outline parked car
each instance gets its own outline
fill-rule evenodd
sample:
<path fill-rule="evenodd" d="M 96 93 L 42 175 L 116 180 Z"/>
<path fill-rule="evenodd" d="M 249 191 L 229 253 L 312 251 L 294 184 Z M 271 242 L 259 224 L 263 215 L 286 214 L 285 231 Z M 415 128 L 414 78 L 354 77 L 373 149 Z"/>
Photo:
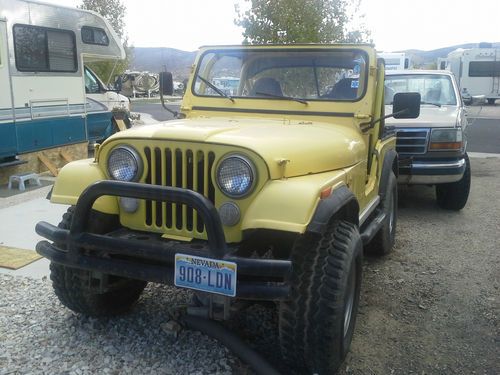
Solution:
<path fill-rule="evenodd" d="M 137 300 L 148 282 L 158 282 L 194 290 L 198 312 L 212 318 L 226 319 L 244 305 L 237 300 L 266 300 L 278 302 L 281 352 L 288 363 L 301 373 L 333 374 L 348 353 L 354 330 L 361 285 L 363 248 L 380 255 L 388 253 L 394 244 L 397 218 L 397 159 L 394 133 L 385 133 L 382 125 L 384 68 L 371 45 L 225 46 L 203 47 L 197 57 L 186 90 L 178 119 L 162 124 L 127 130 L 110 137 L 98 148 L 95 158 L 68 164 L 61 170 L 51 196 L 52 202 L 72 205 L 58 226 L 42 222 L 37 225 L 37 232 L 53 242 L 41 241 L 36 250 L 51 261 L 51 277 L 56 294 L 65 306 L 85 315 L 108 315 L 127 310 Z M 394 98 L 394 114 L 418 116 L 419 96 L 402 93 Z M 162 94 L 171 95 L 174 87 L 171 73 L 161 72 Z M 234 79 L 231 94 L 212 83 L 227 79 L 229 71 Z"/>
<path fill-rule="evenodd" d="M 463 104 L 458 86 L 452 73 L 445 71 L 406 70 L 402 71 L 387 71 L 385 79 L 385 96 L 386 112 L 390 113 L 392 101 L 395 93 L 408 92 L 418 92 L 421 96 L 421 111 L 418 119 L 397 119 L 391 118 L 386 121 L 386 125 L 395 127 L 397 138 L 396 149 L 399 155 L 399 172 L 398 183 L 403 184 L 414 184 L 435 185 L 437 202 L 440 207 L 453 210 L 461 210 L 465 205 L 469 195 L 471 175 L 470 165 L 466 150 L 467 142 L 466 132 L 467 122 Z"/>

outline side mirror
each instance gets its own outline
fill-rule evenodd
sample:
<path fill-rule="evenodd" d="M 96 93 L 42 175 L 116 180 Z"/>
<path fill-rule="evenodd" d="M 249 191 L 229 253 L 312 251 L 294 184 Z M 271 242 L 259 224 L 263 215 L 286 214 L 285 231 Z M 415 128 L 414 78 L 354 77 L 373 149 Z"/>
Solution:
<path fill-rule="evenodd" d="M 421 97 L 420 93 L 412 92 L 407 93 L 395 93 L 393 100 L 393 117 L 397 119 L 409 119 L 418 118 L 420 113 L 420 107 Z"/>
<path fill-rule="evenodd" d="M 174 92 L 173 86 L 173 82 L 172 73 L 170 72 L 160 72 L 159 75 L 160 91 L 162 95 L 166 95 L 170 96 L 173 95 L 173 90 Z"/>
<path fill-rule="evenodd" d="M 118 92 L 120 92 L 122 89 L 123 84 L 122 80 L 122 76 L 118 76 L 116 80 L 114 85 L 114 89 Z"/>

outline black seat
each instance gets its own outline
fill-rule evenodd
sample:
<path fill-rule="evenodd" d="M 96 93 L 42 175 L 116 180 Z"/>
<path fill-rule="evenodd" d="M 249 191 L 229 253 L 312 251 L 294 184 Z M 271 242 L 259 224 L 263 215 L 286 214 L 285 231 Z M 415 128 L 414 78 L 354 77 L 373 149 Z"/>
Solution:
<path fill-rule="evenodd" d="M 250 92 L 250 96 L 256 96 L 263 95 L 267 94 L 275 96 L 283 96 L 281 86 L 279 82 L 273 78 L 268 77 L 264 77 L 256 80 Z"/>
<path fill-rule="evenodd" d="M 344 99 L 342 100 L 357 99 L 357 91 L 358 91 L 357 87 L 353 87 L 352 81 L 353 83 L 354 79 L 352 78 L 343 78 L 336 83 L 329 92 L 328 92 L 323 96 L 332 99 Z"/>

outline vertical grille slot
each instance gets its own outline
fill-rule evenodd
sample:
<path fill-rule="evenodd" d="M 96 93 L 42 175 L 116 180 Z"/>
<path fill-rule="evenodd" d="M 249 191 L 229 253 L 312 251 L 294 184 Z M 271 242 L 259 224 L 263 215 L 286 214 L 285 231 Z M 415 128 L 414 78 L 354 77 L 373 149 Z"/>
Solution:
<path fill-rule="evenodd" d="M 208 198 L 211 202 L 215 202 L 215 189 L 213 183 L 211 182 L 212 170 L 215 159 L 215 155 L 213 152 L 209 152 L 208 155 L 208 171 L 207 175 L 210 179 L 210 183 L 208 185 Z"/>
<path fill-rule="evenodd" d="M 165 156 L 166 160 L 164 172 L 166 176 L 166 186 L 172 186 L 173 176 L 172 178 L 173 164 L 172 151 L 169 149 L 165 149 Z M 173 216 L 172 209 L 173 211 L 173 206 L 171 202 L 166 202 L 166 224 L 167 228 L 172 228 L 173 222 L 172 216 Z"/>
<path fill-rule="evenodd" d="M 215 153 L 192 149 L 170 148 L 161 149 L 157 147 L 145 147 L 144 151 L 148 168 L 145 183 L 154 185 L 167 186 L 189 189 L 197 192 L 208 198 L 211 202 L 215 204 L 215 188 L 211 176 L 215 161 Z M 202 219 L 195 210 L 188 206 L 169 202 L 161 202 L 146 200 L 145 225 L 172 230 L 186 235 L 194 233 L 204 234 L 204 224 Z"/>
<path fill-rule="evenodd" d="M 207 164 L 206 158 L 204 156 L 202 151 L 199 151 L 195 154 L 196 156 L 194 163 L 196 166 L 196 172 L 197 182 L 196 191 L 202 195 L 207 196 L 205 193 L 205 176 L 208 176 L 205 172 L 205 164 Z M 201 233 L 204 228 L 204 224 L 202 218 L 198 216 L 196 211 L 194 212 L 196 224 L 196 230 Z"/>
<path fill-rule="evenodd" d="M 181 149 L 175 149 L 175 166 L 174 170 L 175 178 L 175 186 L 181 188 L 182 188 L 183 178 L 183 155 Z M 174 204 L 176 216 L 175 214 L 175 225 L 177 229 L 182 230 L 182 205 L 178 204 Z"/>
<path fill-rule="evenodd" d="M 192 150 L 187 150 L 186 155 L 186 164 L 187 174 L 186 178 L 187 182 L 186 188 L 191 190 L 195 190 L 193 185 L 194 181 L 194 174 L 193 176 L 194 168 L 194 159 Z M 186 227 L 188 231 L 193 231 L 193 209 L 187 206 L 186 215 Z"/>

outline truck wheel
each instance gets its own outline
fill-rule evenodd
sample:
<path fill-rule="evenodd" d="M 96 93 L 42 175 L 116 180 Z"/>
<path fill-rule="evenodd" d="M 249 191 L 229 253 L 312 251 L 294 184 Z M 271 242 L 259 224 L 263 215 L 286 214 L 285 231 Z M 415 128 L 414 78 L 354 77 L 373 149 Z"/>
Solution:
<path fill-rule="evenodd" d="M 487 99 L 488 104 L 490 105 L 494 105 L 496 100 L 497 99 Z"/>
<path fill-rule="evenodd" d="M 355 225 L 345 221 L 333 221 L 323 236 L 307 234 L 298 239 L 292 251 L 293 272 L 290 278 L 291 288 L 291 299 L 280 303 L 279 332 L 282 354 L 290 366 L 299 372 L 325 374 L 335 373 L 342 363 L 349 349 L 353 334 L 359 300 L 362 274 L 362 244 L 358 230 Z"/>
<path fill-rule="evenodd" d="M 439 184 L 436 185 L 436 197 L 438 205 L 443 209 L 452 210 L 461 210 L 465 205 L 468 199 L 469 193 L 470 192 L 471 176 L 470 162 L 467 154 L 465 155 L 466 167 L 463 177 L 458 181 L 453 183 Z"/>
<path fill-rule="evenodd" d="M 366 248 L 367 253 L 380 256 L 388 254 L 392 250 L 395 240 L 397 221 L 398 193 L 396 176 L 391 172 L 385 194 L 384 195 L 380 204 L 381 209 L 385 212 L 386 216 L 383 225 Z"/>
<path fill-rule="evenodd" d="M 108 278 L 108 287 L 103 291 L 97 286 L 91 283 L 96 280 L 91 278 L 91 272 L 61 265 L 53 262 L 50 265 L 51 278 L 54 291 L 62 304 L 75 312 L 90 316 L 106 316 L 119 314 L 129 309 L 137 300 L 147 284 L 146 282 L 109 275 L 102 275 Z M 57 227 L 69 230 L 74 211 L 74 207 L 70 207 Z M 91 230 L 95 233 L 106 233 L 105 229 L 107 225 L 101 225 L 104 223 L 98 222 L 99 226 L 102 230 Z M 98 225 L 91 225 L 92 228 Z M 59 247 L 65 247 L 59 244 Z"/>

